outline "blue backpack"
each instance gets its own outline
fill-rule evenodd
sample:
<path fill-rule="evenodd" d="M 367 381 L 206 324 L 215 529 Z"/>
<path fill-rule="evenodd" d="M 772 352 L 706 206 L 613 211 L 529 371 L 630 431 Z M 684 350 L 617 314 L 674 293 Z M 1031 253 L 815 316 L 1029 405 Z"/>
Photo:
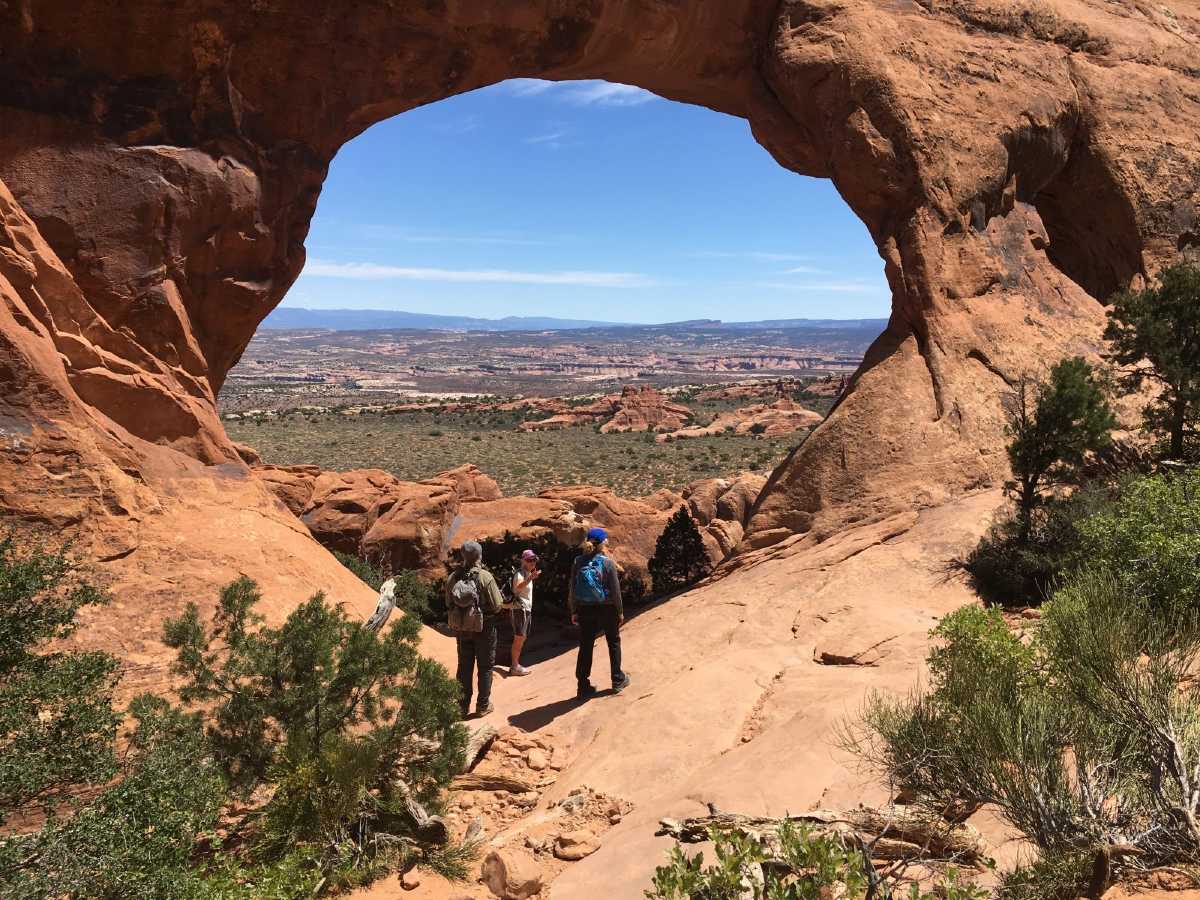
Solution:
<path fill-rule="evenodd" d="M 608 599 L 608 590 L 606 586 L 606 571 L 605 566 L 607 559 L 604 555 L 597 553 L 586 560 L 576 571 L 573 585 L 575 601 L 582 605 L 606 603 Z"/>

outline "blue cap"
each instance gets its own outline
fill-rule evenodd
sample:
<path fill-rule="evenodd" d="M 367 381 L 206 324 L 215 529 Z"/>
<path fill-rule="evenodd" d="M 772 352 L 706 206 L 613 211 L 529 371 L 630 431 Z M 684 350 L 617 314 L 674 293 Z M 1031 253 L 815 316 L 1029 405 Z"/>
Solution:
<path fill-rule="evenodd" d="M 587 532 L 587 540 L 593 543 L 600 543 L 606 541 L 608 537 L 608 535 L 605 529 L 598 527 L 594 527 Z"/>

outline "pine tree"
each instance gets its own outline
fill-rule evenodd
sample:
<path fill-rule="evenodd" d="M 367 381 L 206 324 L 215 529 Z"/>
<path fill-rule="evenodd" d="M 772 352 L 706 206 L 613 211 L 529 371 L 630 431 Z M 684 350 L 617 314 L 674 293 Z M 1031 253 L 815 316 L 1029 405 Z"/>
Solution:
<path fill-rule="evenodd" d="M 689 586 L 707 575 L 711 568 L 700 533 L 686 506 L 682 506 L 671 518 L 656 543 L 655 555 L 648 563 L 654 592 L 661 595 Z"/>
<path fill-rule="evenodd" d="M 1156 398 L 1145 410 L 1147 424 L 1152 428 L 1165 430 L 1169 437 L 1169 459 L 1183 459 L 1186 437 L 1193 434 L 1200 416 L 1200 265 L 1181 263 L 1163 270 L 1158 285 L 1141 291 L 1125 291 L 1114 295 L 1105 337 L 1111 342 L 1110 358 L 1125 368 L 1125 382 L 1135 390 L 1148 381 L 1161 388 Z"/>
<path fill-rule="evenodd" d="M 293 611 L 279 628 L 267 627 L 253 609 L 261 598 L 256 584 L 243 577 L 223 590 L 211 627 L 202 622 L 194 603 L 179 618 L 166 623 L 166 643 L 178 651 L 174 672 L 185 680 L 179 695 L 186 704 L 211 711 L 207 732 L 214 754 L 234 788 L 249 794 L 262 785 L 272 784 L 275 792 L 263 812 L 267 832 L 261 844 L 281 854 L 299 842 L 339 849 L 358 857 L 421 843 L 425 823 L 412 807 L 435 802 L 461 764 L 466 735 L 458 720 L 458 687 L 442 667 L 418 654 L 420 622 L 408 614 L 396 616 L 378 635 L 349 617 L 342 606 L 329 604 L 320 592 Z"/>
<path fill-rule="evenodd" d="M 1007 450 L 1014 477 L 1005 487 L 1017 503 L 1018 542 L 1028 543 L 1034 513 L 1054 487 L 1075 481 L 1086 454 L 1106 446 L 1116 422 L 1110 407 L 1090 365 L 1080 357 L 1062 360 L 1052 368 L 1048 382 L 1034 384 L 1024 379 L 1018 385 L 1008 431 L 1012 439 Z"/>

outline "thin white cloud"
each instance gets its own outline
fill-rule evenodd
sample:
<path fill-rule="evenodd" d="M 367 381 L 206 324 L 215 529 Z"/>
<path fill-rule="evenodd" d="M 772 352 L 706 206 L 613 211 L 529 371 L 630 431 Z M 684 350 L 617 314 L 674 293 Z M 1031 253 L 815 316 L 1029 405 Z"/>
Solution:
<path fill-rule="evenodd" d="M 526 98 L 544 96 L 576 106 L 593 106 L 628 107 L 641 105 L 658 99 L 657 95 L 635 86 L 600 80 L 552 81 L 537 79 L 520 78 L 504 82 L 503 86 L 513 96 Z"/>
<path fill-rule="evenodd" d="M 752 286 L 768 289 L 820 293 L 885 293 L 885 288 L 876 283 L 857 281 L 793 282 L 778 282 L 766 281 L 756 283 Z"/>
<path fill-rule="evenodd" d="M 810 275 L 827 275 L 831 274 L 828 270 L 807 266 L 800 266 L 787 269 L 781 274 L 790 275 L 797 275 L 801 274 Z"/>
<path fill-rule="evenodd" d="M 566 131 L 559 131 L 546 134 L 532 136 L 524 139 L 524 144 L 535 145 L 545 144 L 555 148 L 562 147 L 561 139 L 566 136 Z"/>
<path fill-rule="evenodd" d="M 474 283 L 495 283 L 609 288 L 636 288 L 653 286 L 658 283 L 644 274 L 623 272 L 568 271 L 532 272 L 494 269 L 470 270 L 394 266 L 370 263 L 340 262 L 313 258 L 305 265 L 304 274 L 309 276 L 353 280 L 407 280 L 431 282 Z"/>

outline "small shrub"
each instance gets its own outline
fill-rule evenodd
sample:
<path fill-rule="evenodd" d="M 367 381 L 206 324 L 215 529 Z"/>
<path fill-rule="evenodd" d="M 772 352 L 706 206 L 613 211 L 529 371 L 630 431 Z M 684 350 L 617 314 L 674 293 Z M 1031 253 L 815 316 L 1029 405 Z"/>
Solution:
<path fill-rule="evenodd" d="M 868 872 L 861 850 L 840 836 L 817 834 L 784 819 L 776 833 L 761 840 L 727 830 L 714 829 L 709 836 L 713 844 L 714 863 L 706 866 L 703 852 L 689 856 L 677 846 L 670 851 L 669 863 L 656 869 L 650 890 L 645 891 L 647 900 L 719 900 L 742 897 L 817 900 L 834 896 L 860 900 L 877 876 Z M 907 894 L 909 900 L 982 900 L 987 894 L 977 888 L 960 884 L 952 869 L 932 893 L 923 893 L 915 887 Z"/>
<path fill-rule="evenodd" d="M 278 862 L 299 846 L 317 848 L 326 874 L 347 866 L 371 872 L 420 855 L 420 845 L 404 797 L 434 804 L 461 762 L 466 733 L 458 723 L 458 687 L 441 666 L 418 654 L 420 623 L 409 615 L 396 616 L 380 634 L 371 633 L 318 593 L 291 613 L 279 628 L 266 627 L 254 610 L 260 598 L 256 584 L 243 577 L 223 590 L 211 625 L 201 621 L 196 605 L 189 605 L 182 616 L 166 623 L 164 641 L 178 652 L 173 671 L 184 680 L 179 695 L 185 704 L 212 711 L 206 730 L 214 758 L 235 789 L 249 796 L 259 787 L 273 786 L 255 842 L 260 860 Z"/>

